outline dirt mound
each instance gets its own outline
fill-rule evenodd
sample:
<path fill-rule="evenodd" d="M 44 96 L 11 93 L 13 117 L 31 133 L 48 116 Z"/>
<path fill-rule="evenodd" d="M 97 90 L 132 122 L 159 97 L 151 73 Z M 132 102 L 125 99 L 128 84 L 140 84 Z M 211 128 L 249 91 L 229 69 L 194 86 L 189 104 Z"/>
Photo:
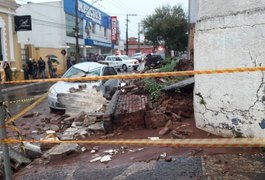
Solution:
<path fill-rule="evenodd" d="M 176 71 L 185 71 L 194 70 L 194 64 L 192 60 L 184 59 L 180 59 L 178 63 L 176 65 L 174 69 Z"/>

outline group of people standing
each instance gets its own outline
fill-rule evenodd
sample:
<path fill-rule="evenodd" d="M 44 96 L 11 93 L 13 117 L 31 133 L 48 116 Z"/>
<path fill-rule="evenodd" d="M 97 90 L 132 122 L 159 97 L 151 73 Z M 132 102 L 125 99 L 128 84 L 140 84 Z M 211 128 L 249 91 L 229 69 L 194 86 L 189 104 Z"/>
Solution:
<path fill-rule="evenodd" d="M 38 61 L 35 60 L 30 58 L 26 63 L 23 68 L 24 72 L 24 78 L 27 79 L 36 79 L 41 78 L 43 79 L 47 77 L 46 74 L 46 62 L 40 57 Z M 48 58 L 47 65 L 48 63 L 49 75 L 52 79 L 53 78 L 57 77 L 56 73 L 57 69 L 57 65 L 60 63 L 56 60 L 54 60 L 50 58 Z"/>

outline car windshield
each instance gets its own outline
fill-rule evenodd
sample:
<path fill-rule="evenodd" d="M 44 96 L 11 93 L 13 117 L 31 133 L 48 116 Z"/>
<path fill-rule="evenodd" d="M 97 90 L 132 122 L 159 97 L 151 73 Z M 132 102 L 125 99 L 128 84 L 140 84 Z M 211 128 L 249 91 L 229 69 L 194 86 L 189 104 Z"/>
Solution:
<path fill-rule="evenodd" d="M 133 57 L 137 56 L 141 56 L 143 54 L 139 53 L 135 53 L 133 56 Z"/>
<path fill-rule="evenodd" d="M 63 76 L 63 78 L 67 78 L 78 77 L 82 77 L 86 75 L 86 72 L 74 67 L 71 67 Z"/>
<path fill-rule="evenodd" d="M 130 60 L 130 58 L 128 56 L 124 55 L 123 56 L 119 56 L 124 60 Z"/>

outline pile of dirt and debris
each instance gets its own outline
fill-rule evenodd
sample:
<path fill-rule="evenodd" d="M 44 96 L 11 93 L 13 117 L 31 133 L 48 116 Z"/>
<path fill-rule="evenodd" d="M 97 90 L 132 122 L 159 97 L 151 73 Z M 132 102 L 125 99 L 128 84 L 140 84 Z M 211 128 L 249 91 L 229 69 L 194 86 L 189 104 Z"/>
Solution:
<path fill-rule="evenodd" d="M 176 71 L 185 71 L 194 70 L 194 62 L 192 60 L 184 59 L 180 59 L 178 63 L 176 65 L 174 69 Z"/>

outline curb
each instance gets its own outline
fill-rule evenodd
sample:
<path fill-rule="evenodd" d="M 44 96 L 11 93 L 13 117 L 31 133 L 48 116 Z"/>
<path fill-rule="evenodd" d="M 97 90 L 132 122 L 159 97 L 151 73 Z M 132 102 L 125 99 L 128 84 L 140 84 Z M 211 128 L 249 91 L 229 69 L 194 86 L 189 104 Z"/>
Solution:
<path fill-rule="evenodd" d="M 10 91 L 17 90 L 25 88 L 30 87 L 37 85 L 39 85 L 44 83 L 46 82 L 38 82 L 36 83 L 27 84 L 23 85 L 19 85 L 14 87 L 5 88 L 1 90 L 1 93 L 5 93 Z"/>

